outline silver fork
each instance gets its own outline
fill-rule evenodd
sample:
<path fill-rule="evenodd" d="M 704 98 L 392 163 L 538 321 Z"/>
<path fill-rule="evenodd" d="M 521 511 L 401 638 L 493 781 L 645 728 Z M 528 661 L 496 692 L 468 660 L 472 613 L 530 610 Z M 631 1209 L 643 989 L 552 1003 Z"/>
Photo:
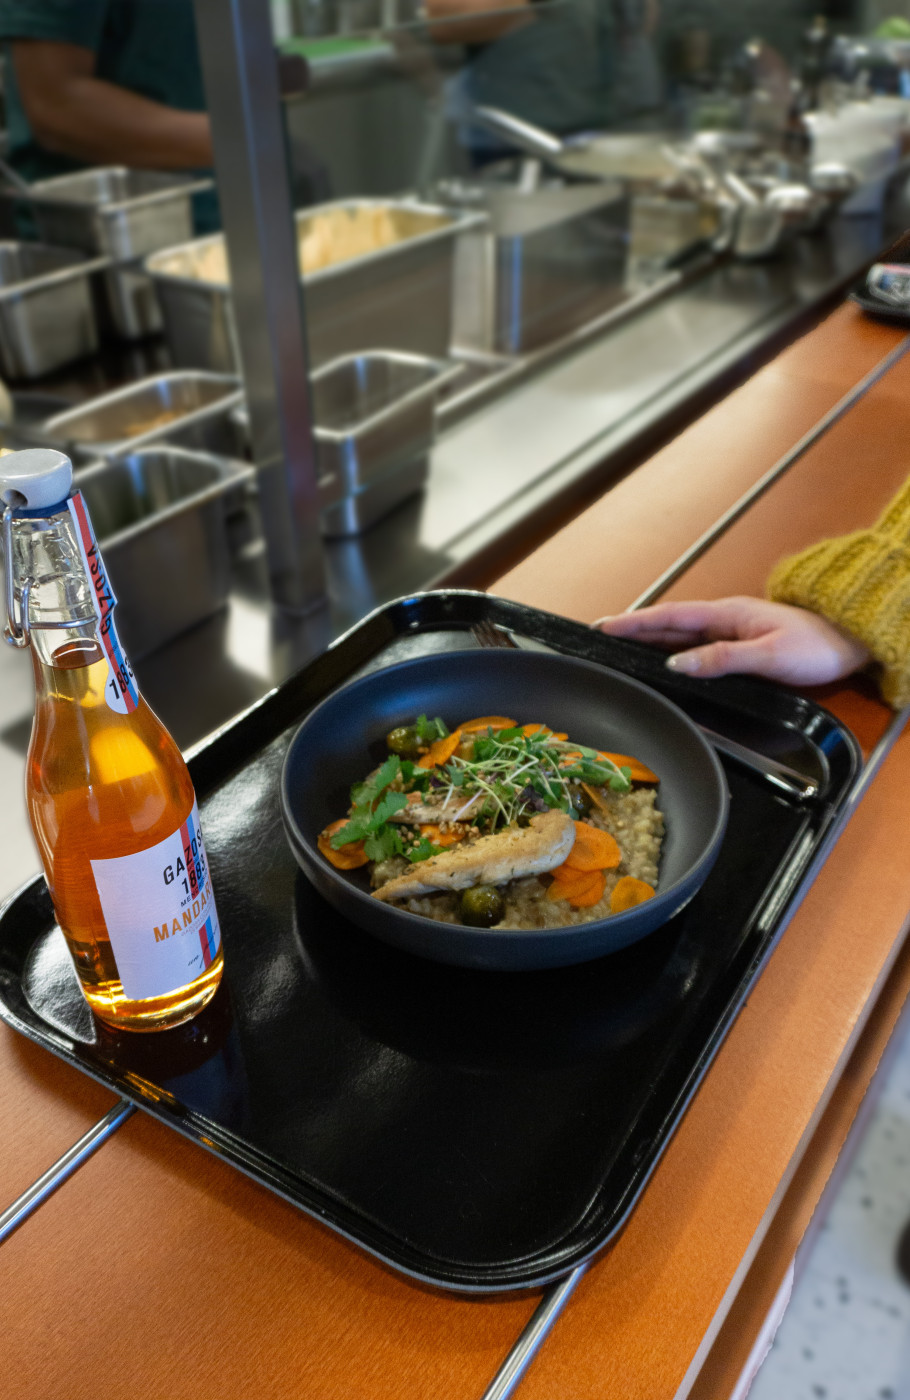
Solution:
<path fill-rule="evenodd" d="M 780 761 L 742 744 L 698 723 L 699 730 L 715 749 L 765 777 L 769 782 L 791 797 L 804 800 L 817 796 L 820 787 L 816 780 Z M 522 649 L 509 631 L 486 619 L 472 626 L 472 634 L 480 647 Z"/>

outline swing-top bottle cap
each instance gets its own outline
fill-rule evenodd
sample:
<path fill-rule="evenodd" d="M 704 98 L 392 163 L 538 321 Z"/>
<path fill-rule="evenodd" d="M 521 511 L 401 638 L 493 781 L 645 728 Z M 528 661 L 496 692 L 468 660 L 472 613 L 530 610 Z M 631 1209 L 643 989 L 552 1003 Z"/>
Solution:
<path fill-rule="evenodd" d="M 72 482 L 72 463 L 66 455 L 53 449 L 34 448 L 19 451 L 0 457 L 0 501 L 17 509 L 40 510 L 62 505 L 70 494 Z"/>

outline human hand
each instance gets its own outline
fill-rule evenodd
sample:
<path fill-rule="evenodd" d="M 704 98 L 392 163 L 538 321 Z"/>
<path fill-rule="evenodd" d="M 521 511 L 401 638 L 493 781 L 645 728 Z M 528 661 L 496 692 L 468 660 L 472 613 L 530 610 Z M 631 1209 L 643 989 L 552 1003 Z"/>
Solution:
<path fill-rule="evenodd" d="M 666 664 L 677 672 L 700 677 L 715 677 L 735 672 L 759 675 L 792 685 L 816 685 L 839 679 L 866 665 L 872 656 L 863 643 L 823 617 L 805 609 L 742 595 L 711 601 L 665 603 L 599 620 L 593 625 L 607 634 L 651 643 L 671 650 Z"/>

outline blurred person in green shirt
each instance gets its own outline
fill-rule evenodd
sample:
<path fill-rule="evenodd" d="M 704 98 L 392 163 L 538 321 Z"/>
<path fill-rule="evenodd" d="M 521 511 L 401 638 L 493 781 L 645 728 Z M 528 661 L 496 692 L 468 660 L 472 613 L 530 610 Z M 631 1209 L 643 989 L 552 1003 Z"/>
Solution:
<path fill-rule="evenodd" d="M 0 0 L 0 36 L 7 56 L 5 89 L 10 163 L 28 182 L 88 166 L 117 165 L 170 171 L 209 172 L 213 159 L 192 0 Z M 197 231 L 204 232 L 219 225 L 215 196 L 196 201 Z"/>

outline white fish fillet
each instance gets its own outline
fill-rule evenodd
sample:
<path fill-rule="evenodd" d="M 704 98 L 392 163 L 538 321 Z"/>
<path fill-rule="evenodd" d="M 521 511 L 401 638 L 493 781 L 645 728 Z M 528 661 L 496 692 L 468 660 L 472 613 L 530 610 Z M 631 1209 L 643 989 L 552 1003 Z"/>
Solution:
<path fill-rule="evenodd" d="M 532 817 L 527 828 L 510 827 L 501 832 L 479 838 L 467 845 L 454 847 L 415 865 L 412 870 L 389 881 L 374 892 L 374 897 L 385 901 L 404 899 L 444 890 L 459 890 L 482 884 L 497 885 L 518 877 L 550 871 L 562 863 L 572 849 L 576 835 L 573 821 L 562 811 L 554 810 Z"/>

